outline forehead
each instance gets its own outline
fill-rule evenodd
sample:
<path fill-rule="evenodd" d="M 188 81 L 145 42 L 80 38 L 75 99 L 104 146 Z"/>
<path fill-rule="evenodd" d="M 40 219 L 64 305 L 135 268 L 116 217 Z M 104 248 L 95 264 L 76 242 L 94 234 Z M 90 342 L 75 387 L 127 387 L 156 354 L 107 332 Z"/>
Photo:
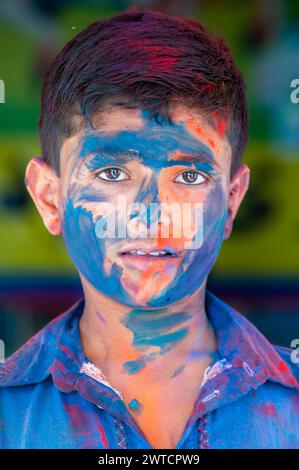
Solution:
<path fill-rule="evenodd" d="M 177 105 L 171 112 L 173 124 L 169 124 L 167 120 L 163 120 L 162 124 L 150 118 L 150 112 L 136 108 L 126 108 L 115 106 L 111 106 L 95 114 L 93 118 L 94 129 L 84 127 L 75 135 L 65 140 L 61 150 L 61 173 L 71 163 L 83 157 L 103 151 L 113 153 L 130 151 L 134 155 L 144 158 L 149 161 L 168 159 L 174 159 L 181 154 L 204 154 L 214 160 L 218 168 L 225 170 L 230 166 L 231 154 L 231 149 L 224 132 L 226 123 L 219 118 L 215 119 L 215 126 L 209 125 L 203 114 L 193 109 L 188 109 L 182 105 Z"/>

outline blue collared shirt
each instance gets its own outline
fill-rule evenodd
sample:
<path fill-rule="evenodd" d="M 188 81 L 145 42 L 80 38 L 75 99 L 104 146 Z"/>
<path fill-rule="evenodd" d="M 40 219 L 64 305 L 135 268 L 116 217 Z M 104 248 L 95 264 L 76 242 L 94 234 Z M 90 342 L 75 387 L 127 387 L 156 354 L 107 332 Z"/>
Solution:
<path fill-rule="evenodd" d="M 112 387 L 101 371 L 84 355 L 79 330 L 79 320 L 84 308 L 84 298 L 80 298 L 69 310 L 55 318 L 6 360 L 0 368 L 0 448 L 29 448 L 33 449 L 48 448 L 89 448 L 104 449 L 111 448 L 148 449 L 152 447 L 124 403 L 120 392 Z M 209 448 L 214 449 L 299 448 L 299 365 L 292 361 L 290 349 L 273 345 L 241 314 L 207 290 L 206 295 L 206 312 L 214 328 L 218 344 L 218 355 L 212 365 L 207 368 L 203 382 L 199 386 L 198 397 L 176 448 L 181 449 Z"/>

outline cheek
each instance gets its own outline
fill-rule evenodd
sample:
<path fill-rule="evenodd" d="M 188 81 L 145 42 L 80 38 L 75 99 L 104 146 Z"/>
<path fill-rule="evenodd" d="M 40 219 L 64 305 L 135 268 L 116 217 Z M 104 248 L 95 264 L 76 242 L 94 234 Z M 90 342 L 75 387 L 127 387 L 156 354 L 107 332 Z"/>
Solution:
<path fill-rule="evenodd" d="M 65 207 L 63 222 L 63 235 L 66 247 L 73 262 L 76 268 L 95 289 L 108 295 L 113 296 L 126 303 L 128 299 L 126 294 L 121 287 L 120 279 L 122 274 L 122 268 L 114 264 L 109 267 L 109 272 L 106 272 L 107 263 L 106 248 L 105 250 L 106 241 L 102 240 L 97 237 L 92 213 L 81 206 L 74 207 L 72 200 L 69 200 Z"/>
<path fill-rule="evenodd" d="M 215 185 L 209 192 L 204 202 L 203 225 L 197 229 L 203 231 L 203 241 L 198 249 L 188 249 L 174 280 L 169 286 L 166 293 L 151 301 L 150 305 L 154 307 L 160 307 L 168 303 L 174 302 L 189 296 L 197 290 L 202 284 L 209 274 L 216 260 L 221 247 L 225 222 L 227 215 L 227 208 L 226 197 L 221 185 L 221 181 L 217 181 Z"/>
<path fill-rule="evenodd" d="M 191 188 L 186 185 L 172 182 L 179 170 L 174 171 L 174 170 L 165 169 L 160 172 L 158 183 L 158 189 L 159 201 L 169 204 L 175 203 L 180 205 L 185 202 L 186 203 L 194 203 L 203 202 L 205 198 L 207 191 L 205 182 L 203 183 L 196 188 Z"/>
<path fill-rule="evenodd" d="M 202 225 L 197 229 L 202 231 L 202 245 L 196 250 L 192 250 L 187 254 L 187 258 L 192 259 L 192 269 L 196 271 L 197 275 L 202 276 L 208 274 L 212 267 L 218 255 L 222 243 L 223 237 L 224 227 L 227 215 L 227 207 L 225 194 L 219 181 L 209 193 L 203 205 L 203 216 Z"/>
<path fill-rule="evenodd" d="M 166 217 L 161 219 L 161 230 L 163 233 L 163 226 L 169 225 L 169 232 L 172 237 L 172 244 L 175 243 L 177 248 L 183 249 L 185 247 L 194 245 L 192 242 L 195 236 L 198 238 L 202 238 L 201 232 L 203 223 L 203 212 L 204 202 L 207 197 L 208 192 L 206 182 L 200 185 L 191 187 L 183 184 L 170 183 L 178 172 L 178 170 L 174 171 L 172 176 L 168 170 L 166 171 L 162 171 L 158 182 L 159 194 L 159 201 L 169 209 L 165 209 Z"/>
<path fill-rule="evenodd" d="M 117 197 L 115 189 L 112 192 L 112 187 L 108 183 L 107 187 L 95 180 L 90 178 L 83 181 L 78 181 L 73 178 L 68 190 L 66 200 L 72 202 L 73 209 L 78 209 L 76 213 L 85 212 L 94 224 L 94 228 L 97 232 L 97 224 L 100 231 L 102 223 L 103 226 L 107 220 L 114 220 L 116 203 Z"/>
<path fill-rule="evenodd" d="M 66 245 L 71 256 L 75 264 L 84 275 L 88 270 L 91 276 L 96 265 L 103 265 L 103 241 L 96 237 L 95 226 L 93 219 L 93 212 L 87 209 L 83 204 L 81 205 L 74 203 L 71 199 L 66 203 L 63 220 L 63 234 Z"/>

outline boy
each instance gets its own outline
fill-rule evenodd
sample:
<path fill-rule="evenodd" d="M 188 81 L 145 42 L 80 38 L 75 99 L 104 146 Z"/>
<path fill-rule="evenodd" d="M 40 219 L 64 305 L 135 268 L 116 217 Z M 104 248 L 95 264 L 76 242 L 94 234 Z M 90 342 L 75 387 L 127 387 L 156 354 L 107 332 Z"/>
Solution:
<path fill-rule="evenodd" d="M 241 315 L 206 289 L 207 278 L 215 262 L 223 240 L 230 236 L 234 218 L 249 186 L 249 168 L 241 160 L 247 138 L 247 112 L 244 83 L 223 41 L 214 37 L 198 22 L 147 10 L 130 11 L 93 23 L 69 42 L 52 62 L 44 79 L 39 122 L 42 158 L 33 158 L 26 168 L 26 185 L 49 233 L 62 236 L 82 282 L 84 296 L 66 312 L 57 317 L 6 360 L 0 371 L 0 447 L 7 448 L 295 448 L 299 445 L 298 403 L 298 366 L 292 363 L 289 349 L 272 346 L 260 332 Z"/>

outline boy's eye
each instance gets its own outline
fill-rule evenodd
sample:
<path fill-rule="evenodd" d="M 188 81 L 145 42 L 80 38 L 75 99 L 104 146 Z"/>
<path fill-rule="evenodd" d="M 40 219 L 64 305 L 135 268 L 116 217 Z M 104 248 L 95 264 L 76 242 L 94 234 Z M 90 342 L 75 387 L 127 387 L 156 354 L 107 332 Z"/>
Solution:
<path fill-rule="evenodd" d="M 124 171 L 119 168 L 114 167 L 110 167 L 98 173 L 97 174 L 98 177 L 104 180 L 113 181 L 122 181 L 128 179 L 127 175 Z"/>
<path fill-rule="evenodd" d="M 196 171 L 190 170 L 189 170 L 182 173 L 176 177 L 175 182 L 184 183 L 182 184 L 196 185 L 200 184 L 206 180 L 206 179 L 203 175 Z"/>

